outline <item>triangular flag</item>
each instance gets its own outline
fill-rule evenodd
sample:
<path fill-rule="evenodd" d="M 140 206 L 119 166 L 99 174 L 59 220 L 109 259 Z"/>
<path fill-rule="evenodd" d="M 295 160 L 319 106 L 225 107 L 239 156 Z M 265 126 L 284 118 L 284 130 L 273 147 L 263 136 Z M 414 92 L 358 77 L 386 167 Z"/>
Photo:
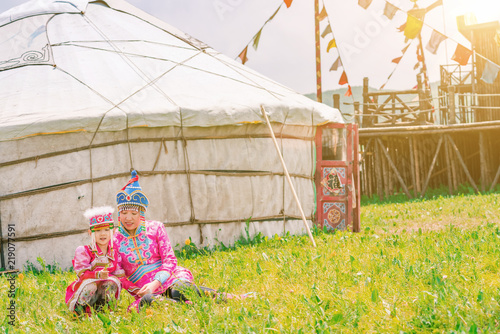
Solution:
<path fill-rule="evenodd" d="M 326 9 L 324 5 L 321 11 L 318 15 L 318 20 L 321 21 L 327 17 L 328 15 L 326 11 Z"/>
<path fill-rule="evenodd" d="M 422 28 L 423 24 L 423 18 L 425 14 L 425 11 L 419 10 L 411 10 L 408 12 L 406 25 L 404 29 L 404 34 L 407 39 L 412 39 L 418 36 Z"/>
<path fill-rule="evenodd" d="M 398 7 L 397 7 L 392 4 L 388 2 L 386 2 L 384 10 L 384 14 L 387 18 L 391 20 L 395 15 L 398 9 Z"/>
<path fill-rule="evenodd" d="M 472 54 L 472 51 L 466 48 L 460 44 L 458 44 L 454 54 L 451 59 L 457 62 L 461 65 L 463 66 L 467 65 L 469 59 Z"/>
<path fill-rule="evenodd" d="M 341 64 L 341 60 L 339 56 L 337 59 L 332 65 L 329 71 L 336 71 Z"/>
<path fill-rule="evenodd" d="M 480 79 L 489 84 L 493 84 L 497 77 L 498 73 L 500 70 L 500 66 L 492 62 L 487 60 L 481 77 L 482 78 Z"/>
<path fill-rule="evenodd" d="M 426 8 L 425 9 L 426 12 L 428 12 L 433 9 L 439 6 L 443 5 L 443 0 L 438 0 Z"/>
<path fill-rule="evenodd" d="M 285 5 L 286 3 L 286 5 L 288 9 L 291 5 L 293 0 L 284 0 Z"/>
<path fill-rule="evenodd" d="M 262 27 L 258 32 L 254 38 L 253 43 L 253 47 L 256 51 L 257 50 L 261 34 L 262 30 Z"/>
<path fill-rule="evenodd" d="M 274 20 L 274 18 L 279 11 L 281 7 L 280 5 L 278 8 L 274 13 L 266 22 L 266 23 L 272 20 L 273 18 Z"/>
<path fill-rule="evenodd" d="M 399 64 L 399 63 L 403 56 L 401 56 L 396 58 L 395 58 L 391 61 L 394 63 Z"/>
<path fill-rule="evenodd" d="M 244 64 L 248 61 L 247 55 L 247 51 L 248 47 L 247 45 L 241 53 L 240 53 L 238 57 L 241 59 L 243 65 Z"/>
<path fill-rule="evenodd" d="M 445 40 L 447 37 L 444 35 L 435 30 L 432 31 L 431 37 L 427 45 L 426 44 L 426 49 L 433 54 L 436 54 L 439 46 L 441 42 Z"/>
<path fill-rule="evenodd" d="M 327 48 L 327 52 L 329 52 L 330 49 L 336 47 L 337 47 L 336 42 L 335 38 L 334 40 L 333 38 L 328 44 Z"/>
<path fill-rule="evenodd" d="M 339 85 L 343 85 L 348 83 L 347 76 L 345 71 L 344 70 L 339 80 Z"/>
<path fill-rule="evenodd" d="M 345 96 L 352 96 L 352 90 L 350 85 L 348 85 L 348 88 L 345 94 Z"/>
<path fill-rule="evenodd" d="M 373 0 L 358 0 L 358 2 L 359 6 L 364 7 L 362 8 L 367 9 L 370 5 L 372 1 Z"/>
<path fill-rule="evenodd" d="M 407 23 L 406 22 L 399 27 L 397 29 L 399 32 L 403 32 L 405 29 Z"/>
<path fill-rule="evenodd" d="M 410 42 L 408 45 L 407 45 L 401 50 L 403 54 L 405 53 L 411 44 Z"/>
<path fill-rule="evenodd" d="M 322 38 L 324 38 L 327 34 L 332 33 L 331 25 L 329 24 L 328 23 L 327 27 L 326 27 L 321 35 Z"/>

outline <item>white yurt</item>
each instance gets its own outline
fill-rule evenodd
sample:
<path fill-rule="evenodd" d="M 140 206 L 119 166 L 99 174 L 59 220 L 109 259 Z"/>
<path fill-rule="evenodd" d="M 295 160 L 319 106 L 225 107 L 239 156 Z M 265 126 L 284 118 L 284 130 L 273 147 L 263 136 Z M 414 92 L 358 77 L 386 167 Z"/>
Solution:
<path fill-rule="evenodd" d="M 315 135 L 318 125 L 343 122 L 340 111 L 311 100 L 259 74 L 122 0 L 33 0 L 0 14 L 0 208 L 2 251 L 2 268 L 10 269 L 13 259 L 18 270 L 28 262 L 36 263 L 37 257 L 68 269 L 76 246 L 89 243 L 88 222 L 82 214 L 92 206 L 115 205 L 115 194 L 128 182 L 132 168 L 138 171 L 140 185 L 151 201 L 145 218 L 164 222 L 173 245 L 182 244 L 187 237 L 202 248 L 218 243 L 231 244 L 248 230 L 251 236 L 259 231 L 268 236 L 285 233 L 305 233 L 301 217 L 261 110 L 263 105 L 271 122 L 293 183 L 309 224 L 313 224 L 315 212 Z"/>

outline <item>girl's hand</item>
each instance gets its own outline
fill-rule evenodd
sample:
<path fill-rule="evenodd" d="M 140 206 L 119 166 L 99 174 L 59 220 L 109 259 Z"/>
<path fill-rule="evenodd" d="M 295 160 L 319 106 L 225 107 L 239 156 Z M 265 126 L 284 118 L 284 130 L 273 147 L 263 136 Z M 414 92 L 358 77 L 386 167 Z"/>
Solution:
<path fill-rule="evenodd" d="M 150 294 L 154 293 L 161 285 L 161 284 L 159 281 L 155 280 L 154 281 L 144 285 L 137 293 L 140 297 L 142 297 L 147 294 L 149 293 Z"/>
<path fill-rule="evenodd" d="M 107 279 L 109 278 L 109 274 L 107 270 L 106 269 L 104 270 L 99 272 L 98 275 L 99 279 Z"/>

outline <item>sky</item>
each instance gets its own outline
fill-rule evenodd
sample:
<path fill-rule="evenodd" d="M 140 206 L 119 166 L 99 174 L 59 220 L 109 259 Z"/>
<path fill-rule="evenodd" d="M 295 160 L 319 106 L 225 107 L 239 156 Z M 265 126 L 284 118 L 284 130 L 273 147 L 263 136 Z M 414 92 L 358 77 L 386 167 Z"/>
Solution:
<path fill-rule="evenodd" d="M 127 0 L 132 4 L 207 44 L 216 50 L 240 62 L 238 56 L 248 43 L 247 66 L 303 94 L 316 92 L 314 25 L 314 0 L 294 0 L 289 9 L 283 4 L 276 16 L 263 27 L 257 51 L 252 46 L 252 38 L 284 0 Z M 352 86 L 362 85 L 364 77 L 368 77 L 370 86 L 376 88 L 384 84 L 396 65 L 392 60 L 402 55 L 401 51 L 405 46 L 403 33 L 396 31 L 406 20 L 406 13 L 399 11 L 391 21 L 382 15 L 386 0 L 373 0 L 368 9 L 363 9 L 356 0 L 319 0 L 320 10 L 324 4 L 329 16 L 319 24 L 321 33 L 330 21 L 338 47 L 327 52 L 327 44 L 333 38 L 331 34 L 321 39 L 322 81 L 323 91 L 348 87 L 337 84 L 344 69 Z M 469 48 L 471 44 L 457 31 L 456 16 L 474 13 L 478 23 L 500 20 L 500 0 L 443 0 L 443 5 L 434 9 L 426 15 L 422 36 L 424 47 L 429 39 L 433 28 L 450 37 L 440 45 L 436 55 L 425 53 L 430 81 L 439 81 L 439 65 L 456 64 L 451 59 L 458 42 Z M 416 86 L 416 41 L 415 39 L 384 88 L 389 89 L 407 89 Z M 0 12 L 25 2 L 24 0 L 1 0 Z M 414 4 L 409 0 L 389 0 L 403 10 L 410 10 Z M 343 66 L 336 71 L 328 71 L 340 53 Z M 417 5 L 422 8 L 431 5 L 436 0 L 418 0 Z"/>

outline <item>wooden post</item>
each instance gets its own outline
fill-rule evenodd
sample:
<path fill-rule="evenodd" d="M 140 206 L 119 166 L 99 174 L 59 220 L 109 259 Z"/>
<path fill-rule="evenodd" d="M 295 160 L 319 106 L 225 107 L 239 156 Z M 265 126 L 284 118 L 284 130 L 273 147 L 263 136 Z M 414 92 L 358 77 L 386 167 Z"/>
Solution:
<path fill-rule="evenodd" d="M 356 122 L 360 128 L 362 125 L 360 111 L 360 105 L 359 101 L 355 101 L 354 104 L 354 122 Z"/>
<path fill-rule="evenodd" d="M 451 124 L 456 124 L 456 117 L 455 98 L 455 86 L 450 85 L 449 87 L 448 85 L 448 123 Z"/>
<path fill-rule="evenodd" d="M 381 158 L 382 169 L 383 181 L 383 185 L 385 197 L 387 199 L 389 196 L 389 183 L 388 181 L 389 177 L 388 164 L 386 160 L 386 159 Z M 380 149 L 384 155 L 387 153 L 384 146 L 380 146 Z M 377 138 L 377 142 L 378 141 L 381 139 Z"/>
<path fill-rule="evenodd" d="M 419 113 L 417 117 L 417 121 L 416 123 L 420 125 L 425 125 L 426 123 L 425 113 L 423 112 L 426 108 L 425 99 L 426 98 L 424 88 L 423 89 L 422 77 L 419 75 L 417 75 L 417 90 L 419 98 Z"/>
<path fill-rule="evenodd" d="M 416 180 L 415 181 L 416 187 L 415 187 L 418 194 L 419 194 L 421 189 L 420 186 L 420 168 L 419 164 L 420 164 L 418 144 L 419 142 L 414 140 L 413 143 L 414 164 L 415 166 L 415 176 Z"/>
<path fill-rule="evenodd" d="M 373 125 L 373 117 L 370 116 L 370 112 L 368 111 L 370 102 L 368 94 L 369 89 L 368 85 L 368 81 L 369 81 L 368 77 L 364 77 L 363 80 L 363 128 L 369 127 Z"/>
<path fill-rule="evenodd" d="M 291 179 L 280 149 L 276 139 L 270 122 L 267 116 L 265 109 L 263 105 L 261 105 L 261 111 L 265 120 L 267 124 L 274 144 L 281 162 L 284 171 L 291 190 L 299 209 L 304 224 L 310 239 L 314 247 L 316 247 L 316 244 L 312 235 L 306 219 L 301 205 L 297 195 Z"/>
<path fill-rule="evenodd" d="M 397 169 L 386 150 L 380 138 L 377 138 L 378 143 L 388 162 L 394 173 L 398 179 L 404 191 L 408 198 L 412 198 L 411 194 L 410 194 L 406 185 L 400 175 L 400 174 Z"/>
<path fill-rule="evenodd" d="M 315 18 L 315 43 L 316 65 L 316 75 L 317 101 L 322 103 L 322 90 L 321 67 L 321 59 L 320 36 L 319 13 L 319 0 L 314 0 Z"/>
<path fill-rule="evenodd" d="M 451 165 L 449 148 L 448 141 L 446 136 L 443 136 L 444 140 L 445 156 L 446 165 L 449 194 L 452 195 L 453 193 L 453 187 L 451 169 Z"/>
<path fill-rule="evenodd" d="M 429 170 L 428 174 L 423 186 L 421 195 L 420 196 L 421 198 L 424 197 L 426 190 L 434 168 L 435 164 L 437 160 L 438 154 L 439 154 L 443 139 L 444 138 L 440 137 L 438 142 L 436 151 L 431 164 Z"/>
<path fill-rule="evenodd" d="M 384 199 L 383 198 L 382 193 L 383 195 L 382 182 L 382 173 L 381 171 L 382 167 L 382 163 L 381 150 L 379 146 L 380 145 L 374 145 L 375 150 L 374 151 L 374 159 L 375 174 L 377 190 L 377 194 L 380 200 Z"/>
<path fill-rule="evenodd" d="M 479 191 L 476 184 L 471 176 L 465 163 L 456 145 L 452 139 L 447 134 L 448 138 L 453 149 L 454 149 L 456 156 L 460 163 L 463 169 L 463 170 L 467 177 L 469 181 L 473 187 L 476 191 L 476 192 L 480 192 Z"/>
<path fill-rule="evenodd" d="M 416 184 L 415 165 L 415 161 L 413 151 L 414 153 L 414 136 L 410 136 L 409 139 L 409 150 L 411 174 L 412 183 L 413 187 L 414 197 L 418 196 L 417 195 Z"/>
<path fill-rule="evenodd" d="M 480 170 L 481 186 L 481 190 L 484 192 L 486 188 L 487 178 L 486 166 L 487 164 L 485 154 L 485 143 L 484 136 L 483 132 L 479 132 L 479 143 L 480 163 Z"/>
<path fill-rule="evenodd" d="M 340 110 L 340 94 L 333 94 L 333 107 Z"/>

